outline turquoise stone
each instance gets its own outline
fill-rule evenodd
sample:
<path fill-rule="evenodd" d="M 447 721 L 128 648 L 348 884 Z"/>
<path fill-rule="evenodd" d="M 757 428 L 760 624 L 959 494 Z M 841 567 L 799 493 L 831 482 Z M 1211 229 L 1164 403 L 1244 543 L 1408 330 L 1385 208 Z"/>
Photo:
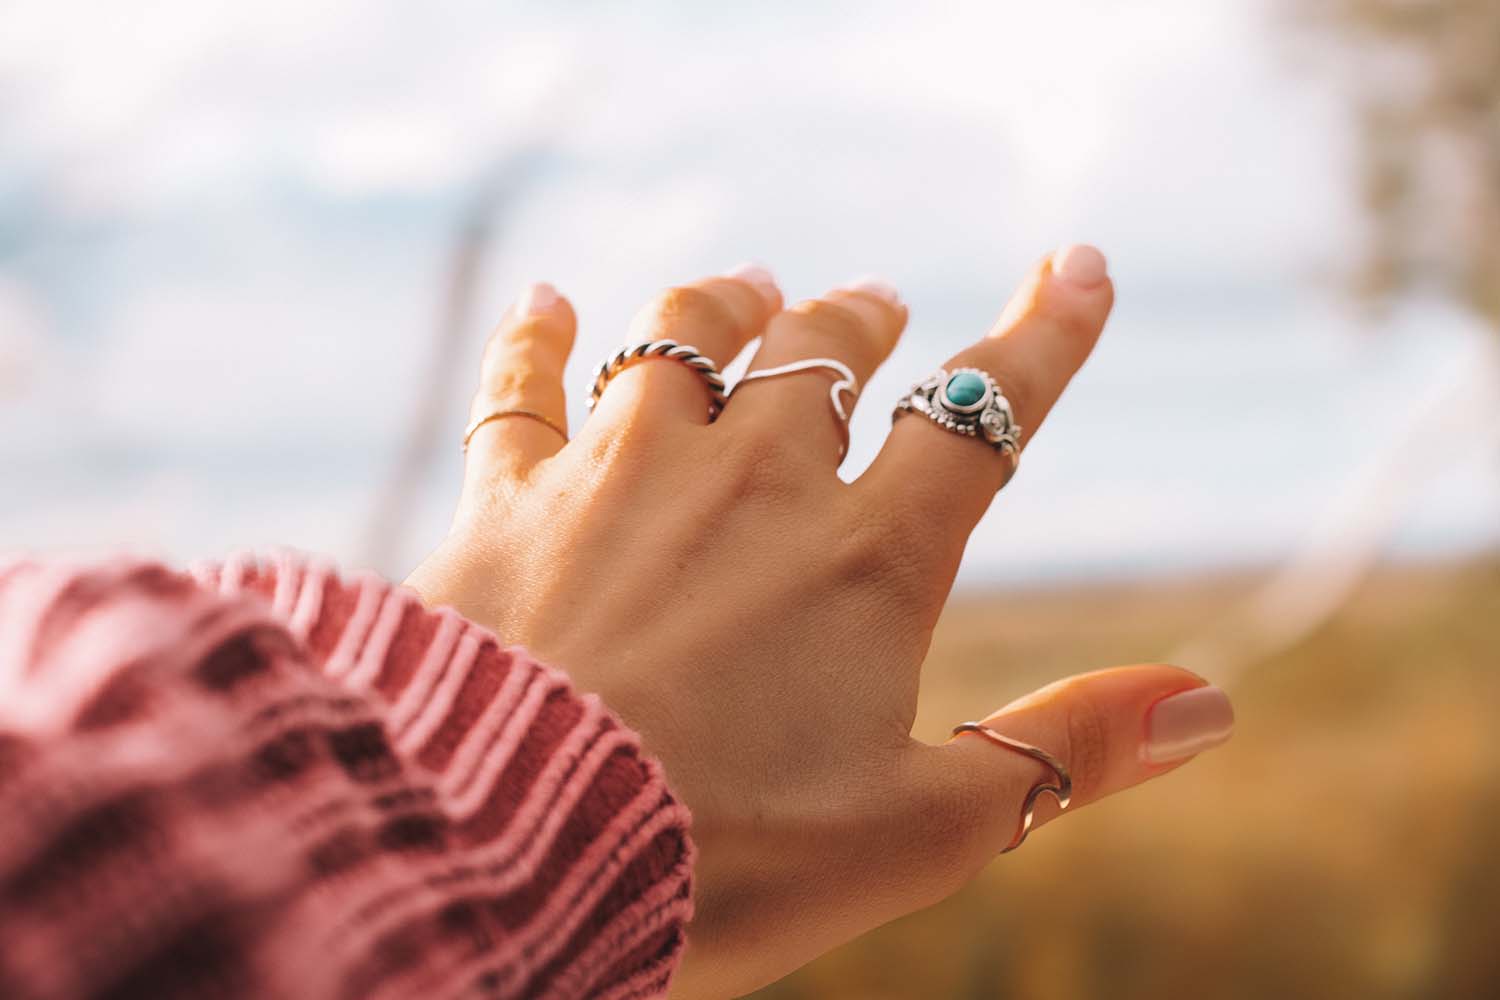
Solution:
<path fill-rule="evenodd" d="M 986 384 L 980 376 L 967 372 L 955 374 L 948 382 L 945 391 L 947 399 L 957 406 L 969 406 L 979 401 L 986 393 Z"/>

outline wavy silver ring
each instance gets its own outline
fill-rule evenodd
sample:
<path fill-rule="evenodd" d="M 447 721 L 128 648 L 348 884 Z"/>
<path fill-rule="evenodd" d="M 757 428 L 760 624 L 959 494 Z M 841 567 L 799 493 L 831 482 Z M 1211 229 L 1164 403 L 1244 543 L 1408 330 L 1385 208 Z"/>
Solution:
<path fill-rule="evenodd" d="M 1070 803 L 1072 792 L 1071 778 L 1065 765 L 1045 750 L 1004 735 L 980 723 L 971 721 L 960 724 L 953 729 L 954 737 L 966 732 L 976 733 L 1003 747 L 1025 754 L 1037 760 L 1055 772 L 1057 780 L 1055 784 L 1044 781 L 1037 784 L 1030 790 L 1024 800 L 1019 829 L 1010 844 L 999 853 L 1006 853 L 1015 849 L 1023 843 L 1032 826 L 1036 801 L 1043 792 L 1051 793 L 1058 802 L 1060 809 L 1066 810 Z"/>
<path fill-rule="evenodd" d="M 621 348 L 602 362 L 596 370 L 589 390 L 588 407 L 592 411 L 609 382 L 623 370 L 641 362 L 658 358 L 663 358 L 681 363 L 698 374 L 709 391 L 710 397 L 708 412 L 710 423 L 718 416 L 726 401 L 725 382 L 715 363 L 692 347 L 669 339 L 662 339 L 631 344 Z"/>
<path fill-rule="evenodd" d="M 949 372 L 941 368 L 917 383 L 898 402 L 893 413 L 893 420 L 908 412 L 917 412 L 952 432 L 981 439 L 997 451 L 1010 457 L 1013 463 L 1018 460 L 1022 428 L 1016 423 L 1010 403 L 993 377 L 981 369 L 965 367 Z"/>
<path fill-rule="evenodd" d="M 858 395 L 858 381 L 851 369 L 841 361 L 831 358 L 812 358 L 765 369 L 749 372 L 742 377 L 734 388 L 735 393 L 747 382 L 778 377 L 807 371 L 824 370 L 834 373 L 837 377 L 831 386 L 829 396 L 841 436 L 839 456 L 840 460 L 848 453 L 850 408 Z M 847 405 L 842 395 L 847 393 L 848 397 Z"/>

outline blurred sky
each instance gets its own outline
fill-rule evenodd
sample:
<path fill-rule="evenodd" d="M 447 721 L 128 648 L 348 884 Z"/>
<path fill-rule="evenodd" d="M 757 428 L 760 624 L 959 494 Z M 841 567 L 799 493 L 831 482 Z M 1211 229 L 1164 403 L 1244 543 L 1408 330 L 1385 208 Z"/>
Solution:
<path fill-rule="evenodd" d="M 908 338 L 866 391 L 846 476 L 868 463 L 888 425 L 889 404 L 912 379 L 982 332 L 1032 260 L 1061 241 L 1095 241 L 1110 255 L 1119 304 L 1104 341 L 969 547 L 968 582 L 1180 570 L 1273 560 L 1293 550 L 1424 400 L 1472 364 L 1483 329 L 1443 303 L 1416 303 L 1379 322 L 1352 314 L 1332 287 L 1360 232 L 1348 106 L 1265 6 L 1251 3 L 851 4 L 186 2 L 119 4 L 10 0 L 0 30 L 0 548 L 126 547 L 187 558 L 278 541 L 359 563 L 361 537 L 410 417 L 434 332 L 457 223 L 476 186 L 499 162 L 527 168 L 484 269 L 469 355 L 476 360 L 485 328 L 526 280 L 551 279 L 575 301 L 583 318 L 569 388 L 622 339 L 629 314 L 655 288 L 754 259 L 770 265 L 794 298 L 871 271 L 895 281 L 913 307 Z M 1500 477 L 1492 457 L 1460 444 L 1401 525 L 1398 549 L 1429 554 L 1500 542 Z M 402 573 L 446 528 L 471 377 L 466 374 L 448 404 L 450 428 L 411 535 L 388 572 Z"/>

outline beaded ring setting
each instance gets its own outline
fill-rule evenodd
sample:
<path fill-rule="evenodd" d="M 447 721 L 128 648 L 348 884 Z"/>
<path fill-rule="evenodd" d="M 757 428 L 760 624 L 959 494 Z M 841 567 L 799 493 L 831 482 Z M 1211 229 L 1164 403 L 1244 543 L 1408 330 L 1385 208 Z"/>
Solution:
<path fill-rule="evenodd" d="M 1010 403 L 993 377 L 981 369 L 966 367 L 948 371 L 939 369 L 917 383 L 896 405 L 893 419 L 906 412 L 918 412 L 950 432 L 978 438 L 1014 460 L 1018 458 L 1022 428 L 1016 423 Z"/>

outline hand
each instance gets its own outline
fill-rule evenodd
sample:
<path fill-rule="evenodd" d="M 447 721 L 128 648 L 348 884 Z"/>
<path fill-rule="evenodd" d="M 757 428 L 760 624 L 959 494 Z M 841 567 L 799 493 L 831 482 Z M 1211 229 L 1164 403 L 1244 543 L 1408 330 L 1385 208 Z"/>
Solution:
<path fill-rule="evenodd" d="M 453 532 L 408 581 L 432 604 L 447 604 L 566 671 L 637 729 L 694 815 L 696 910 L 674 996 L 736 996 L 771 981 L 856 934 L 949 895 L 1012 841 L 1027 790 L 1051 775 L 1040 763 L 972 734 L 932 747 L 911 738 L 920 667 L 970 533 L 1010 471 L 1010 459 L 913 413 L 898 419 L 874 464 L 851 485 L 835 475 L 840 435 L 829 401 L 830 376 L 816 371 L 748 384 L 710 424 L 705 385 L 680 362 L 653 359 L 619 373 L 571 444 L 541 421 L 517 415 L 486 423 L 473 436 Z M 1118 668 L 1059 681 L 986 718 L 992 728 L 1050 751 L 1072 770 L 1074 808 L 1157 775 L 1227 736 L 1232 717 L 1224 695 L 1186 671 L 1156 665 Z M 840 358 L 864 382 L 894 347 L 908 316 L 893 290 L 872 282 L 786 308 L 769 274 L 751 268 L 666 291 L 637 317 L 631 340 L 669 338 L 695 346 L 722 366 L 758 336 L 753 370 L 817 356 Z M 999 380 L 1029 440 L 1097 340 L 1114 295 L 1098 251 L 1074 246 L 1039 263 L 991 332 L 946 365 L 979 367 Z M 509 312 L 488 345 L 474 415 L 521 407 L 565 426 L 562 372 L 576 330 L 573 310 L 547 286 L 538 285 Z M 1038 826 L 1059 813 L 1050 797 L 1040 798 Z"/>

